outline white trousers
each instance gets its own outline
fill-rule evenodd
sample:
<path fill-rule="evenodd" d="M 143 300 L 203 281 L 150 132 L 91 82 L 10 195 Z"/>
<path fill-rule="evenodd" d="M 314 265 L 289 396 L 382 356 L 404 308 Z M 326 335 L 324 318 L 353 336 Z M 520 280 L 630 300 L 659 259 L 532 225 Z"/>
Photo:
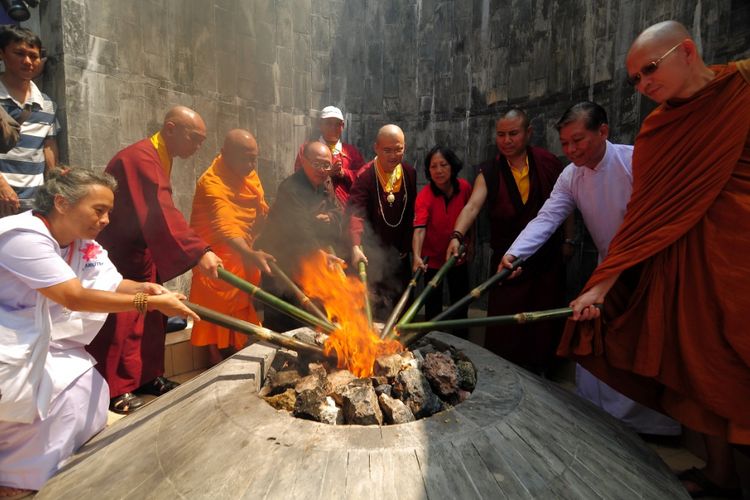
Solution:
<path fill-rule="evenodd" d="M 576 365 L 576 386 L 578 395 L 588 400 L 622 422 L 629 427 L 639 433 L 662 435 L 680 435 L 681 427 L 679 423 L 669 417 L 640 404 L 619 393 L 579 365 Z"/>
<path fill-rule="evenodd" d="M 93 366 L 59 394 L 51 404 L 48 416 L 28 424 L 0 421 L 0 485 L 26 489 L 39 490 L 58 469 L 61 463 L 106 425 L 109 396 L 108 385 Z"/>

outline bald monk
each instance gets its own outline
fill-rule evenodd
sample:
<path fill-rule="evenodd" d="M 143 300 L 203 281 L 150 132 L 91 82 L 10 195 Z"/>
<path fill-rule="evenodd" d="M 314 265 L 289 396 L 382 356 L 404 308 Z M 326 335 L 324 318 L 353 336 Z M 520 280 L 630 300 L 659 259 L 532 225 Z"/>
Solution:
<path fill-rule="evenodd" d="M 352 246 L 352 262 L 355 268 L 360 260 L 368 263 L 368 276 L 371 282 L 370 291 L 374 296 L 372 302 L 373 314 L 377 319 L 385 320 L 408 283 L 411 273 L 409 258 L 413 229 L 414 207 L 416 196 L 416 172 L 413 167 L 403 162 L 405 147 L 405 135 L 397 125 L 389 124 L 379 130 L 375 140 L 374 149 L 377 156 L 363 167 L 351 190 L 347 206 L 347 214 L 349 221 L 349 235 Z"/>
<path fill-rule="evenodd" d="M 534 219 L 548 198 L 563 167 L 560 161 L 546 149 L 529 146 L 533 131 L 527 114 L 519 108 L 511 108 L 502 114 L 495 124 L 495 139 L 497 150 L 495 156 L 479 166 L 480 172 L 475 180 L 471 197 L 455 222 L 453 236 L 447 251 L 447 256 L 456 255 L 465 235 L 482 209 L 486 205 L 490 221 L 490 240 L 492 249 L 491 268 L 500 271 L 502 255 L 530 221 Z M 527 262 L 524 273 L 518 277 L 490 290 L 488 299 L 488 315 L 500 315 L 559 307 L 564 305 L 564 273 L 561 232 L 557 231 L 548 240 Z M 497 354 L 533 372 L 542 373 L 552 367 L 556 358 L 555 353 L 562 329 L 562 322 L 543 322 L 521 325 L 488 327 L 484 346 Z"/>
<path fill-rule="evenodd" d="M 273 259 L 268 253 L 253 249 L 253 243 L 258 229 L 268 212 L 263 189 L 257 171 L 259 149 L 255 138 L 247 130 L 235 129 L 227 133 L 220 153 L 197 182 L 190 222 L 191 227 L 213 250 L 222 260 L 225 269 L 254 284 L 260 285 L 260 271 L 271 273 L 266 260 Z M 225 282 L 213 279 L 201 273 L 193 273 L 190 301 L 257 325 L 259 321 L 250 296 Z M 240 350 L 246 344 L 247 336 L 205 321 L 194 325 L 191 336 L 191 343 L 196 346 L 208 346 L 210 363 L 216 364 L 223 359 L 220 349 Z"/>
<path fill-rule="evenodd" d="M 747 316 L 750 306 L 750 148 L 750 60 L 706 67 L 689 32 L 678 22 L 668 21 L 649 27 L 632 43 L 626 62 L 631 82 L 639 92 L 660 104 L 644 121 L 635 142 L 633 161 L 633 193 L 622 225 L 612 241 L 607 256 L 593 274 L 581 295 L 571 303 L 577 323 L 569 322 L 558 352 L 578 355 L 585 366 L 616 389 L 667 414 L 689 427 L 704 434 L 708 457 L 706 469 L 687 471 L 680 476 L 691 494 L 715 496 L 737 493 L 738 480 L 728 443 L 750 445 L 750 344 L 747 333 Z M 599 303 L 603 303 L 606 325 L 600 323 Z"/>
<path fill-rule="evenodd" d="M 199 149 L 206 136 L 206 126 L 199 114 L 185 106 L 175 106 L 168 111 L 159 132 L 118 152 L 106 167 L 106 172 L 114 176 L 119 184 L 109 224 L 97 239 L 108 251 L 111 260 L 125 278 L 144 282 L 163 283 L 193 268 L 209 276 L 216 277 L 221 260 L 191 228 L 173 202 L 170 178 L 173 157 L 189 158 Z M 102 329 L 87 349 L 97 360 L 97 368 L 110 385 L 110 411 L 126 414 L 142 406 L 144 402 L 135 392 L 162 395 L 178 385 L 164 377 L 164 362 L 166 317 L 157 311 L 149 311 L 144 316 L 135 312 L 111 314 Z"/>

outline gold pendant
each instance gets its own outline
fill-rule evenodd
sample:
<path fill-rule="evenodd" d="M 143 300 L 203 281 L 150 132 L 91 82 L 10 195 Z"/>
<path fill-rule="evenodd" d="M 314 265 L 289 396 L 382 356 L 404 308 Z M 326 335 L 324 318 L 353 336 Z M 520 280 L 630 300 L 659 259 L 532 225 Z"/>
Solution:
<path fill-rule="evenodd" d="M 395 195 L 391 192 L 389 192 L 386 199 L 387 199 L 387 201 L 391 206 L 395 201 Z"/>

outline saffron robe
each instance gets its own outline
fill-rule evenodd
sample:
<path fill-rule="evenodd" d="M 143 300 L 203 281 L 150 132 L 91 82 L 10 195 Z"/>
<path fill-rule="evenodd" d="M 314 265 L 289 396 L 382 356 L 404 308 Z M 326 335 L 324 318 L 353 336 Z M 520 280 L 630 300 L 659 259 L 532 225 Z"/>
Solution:
<path fill-rule="evenodd" d="M 176 277 L 197 265 L 209 246 L 190 227 L 179 210 L 174 206 L 170 181 L 161 165 L 157 151 L 150 139 L 144 139 L 118 152 L 106 167 L 106 172 L 114 176 L 118 183 L 109 225 L 99 234 L 98 241 L 107 249 L 110 258 L 124 278 L 143 282 L 162 283 Z M 133 311 L 109 315 L 103 328 L 87 349 L 97 360 L 97 368 L 109 384 L 111 397 L 116 397 L 126 392 L 130 392 L 164 373 L 164 362 L 166 317 L 156 310 L 141 315 Z"/>
<path fill-rule="evenodd" d="M 222 156 L 218 155 L 197 182 L 192 208 L 190 225 L 197 235 L 209 244 L 214 252 L 222 259 L 224 269 L 256 285 L 260 285 L 260 270 L 243 258 L 228 243 L 229 239 L 241 238 L 252 248 L 254 234 L 268 212 L 260 179 L 255 169 L 243 178 L 225 165 Z M 251 297 L 246 293 L 220 280 L 211 279 L 200 273 L 193 273 L 190 295 L 191 301 L 217 311 L 255 324 L 259 322 Z M 192 327 L 191 344 L 198 346 L 215 344 L 220 348 L 234 346 L 238 350 L 246 344 L 247 336 L 203 320 Z"/>
<path fill-rule="evenodd" d="M 346 211 L 349 225 L 349 234 L 352 245 L 363 245 L 369 263 L 367 271 L 370 283 L 369 290 L 374 297 L 371 304 L 376 318 L 385 320 L 406 287 L 411 276 L 411 268 L 409 260 L 413 230 L 414 210 L 417 192 L 416 185 L 416 170 L 411 166 L 402 162 L 403 173 L 402 186 L 398 192 L 394 192 L 395 200 L 392 205 L 387 202 L 387 193 L 382 189 L 378 180 L 373 160 L 364 166 L 351 189 Z"/>
<path fill-rule="evenodd" d="M 620 273 L 620 277 L 605 298 L 603 315 L 607 321 L 568 322 L 558 353 L 579 357 L 579 362 L 621 393 L 665 412 L 692 429 L 740 444 L 750 444 L 750 338 L 747 334 L 747 313 L 750 301 L 750 168 L 750 60 L 711 67 L 716 76 L 711 82 L 688 99 L 663 103 L 646 118 L 636 139 L 633 160 L 633 191 L 622 226 L 611 242 L 608 255 L 592 275 L 585 290 Z"/>
<path fill-rule="evenodd" d="M 358 149 L 353 145 L 344 143 L 339 141 L 332 153 L 334 164 L 337 160 L 341 160 L 341 170 L 340 174 L 331 176 L 331 180 L 334 192 L 336 197 L 344 207 L 347 202 L 351 188 L 360 170 L 366 164 Z M 305 144 L 300 147 L 296 158 L 294 167 L 295 171 L 302 169 L 302 157 Z M 325 144 L 324 140 L 320 137 L 319 141 Z"/>
<path fill-rule="evenodd" d="M 494 159 L 479 166 L 487 186 L 487 204 L 490 221 L 490 240 L 493 253 L 491 260 L 491 270 L 495 272 L 504 253 L 530 221 L 534 219 L 551 192 L 563 166 L 555 156 L 541 148 L 530 146 L 527 150 L 530 189 L 529 196 L 525 205 L 507 161 L 499 152 Z M 565 278 L 561 247 L 563 238 L 558 230 L 524 265 L 524 272 L 519 276 L 491 289 L 488 298 L 488 316 L 501 315 L 560 307 L 564 304 L 564 292 Z M 531 324 L 490 327 L 486 328 L 485 346 L 497 354 L 519 365 L 534 371 L 544 371 L 553 363 L 562 328 L 562 322 L 549 321 Z"/>

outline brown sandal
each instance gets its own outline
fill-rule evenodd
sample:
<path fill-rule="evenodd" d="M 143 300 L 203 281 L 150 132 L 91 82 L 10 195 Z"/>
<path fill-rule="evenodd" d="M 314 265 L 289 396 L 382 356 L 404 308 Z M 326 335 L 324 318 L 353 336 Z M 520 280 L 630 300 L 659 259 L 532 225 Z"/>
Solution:
<path fill-rule="evenodd" d="M 140 408 L 145 404 L 142 398 L 130 392 L 127 392 L 110 400 L 109 410 L 115 413 L 126 415 Z"/>

